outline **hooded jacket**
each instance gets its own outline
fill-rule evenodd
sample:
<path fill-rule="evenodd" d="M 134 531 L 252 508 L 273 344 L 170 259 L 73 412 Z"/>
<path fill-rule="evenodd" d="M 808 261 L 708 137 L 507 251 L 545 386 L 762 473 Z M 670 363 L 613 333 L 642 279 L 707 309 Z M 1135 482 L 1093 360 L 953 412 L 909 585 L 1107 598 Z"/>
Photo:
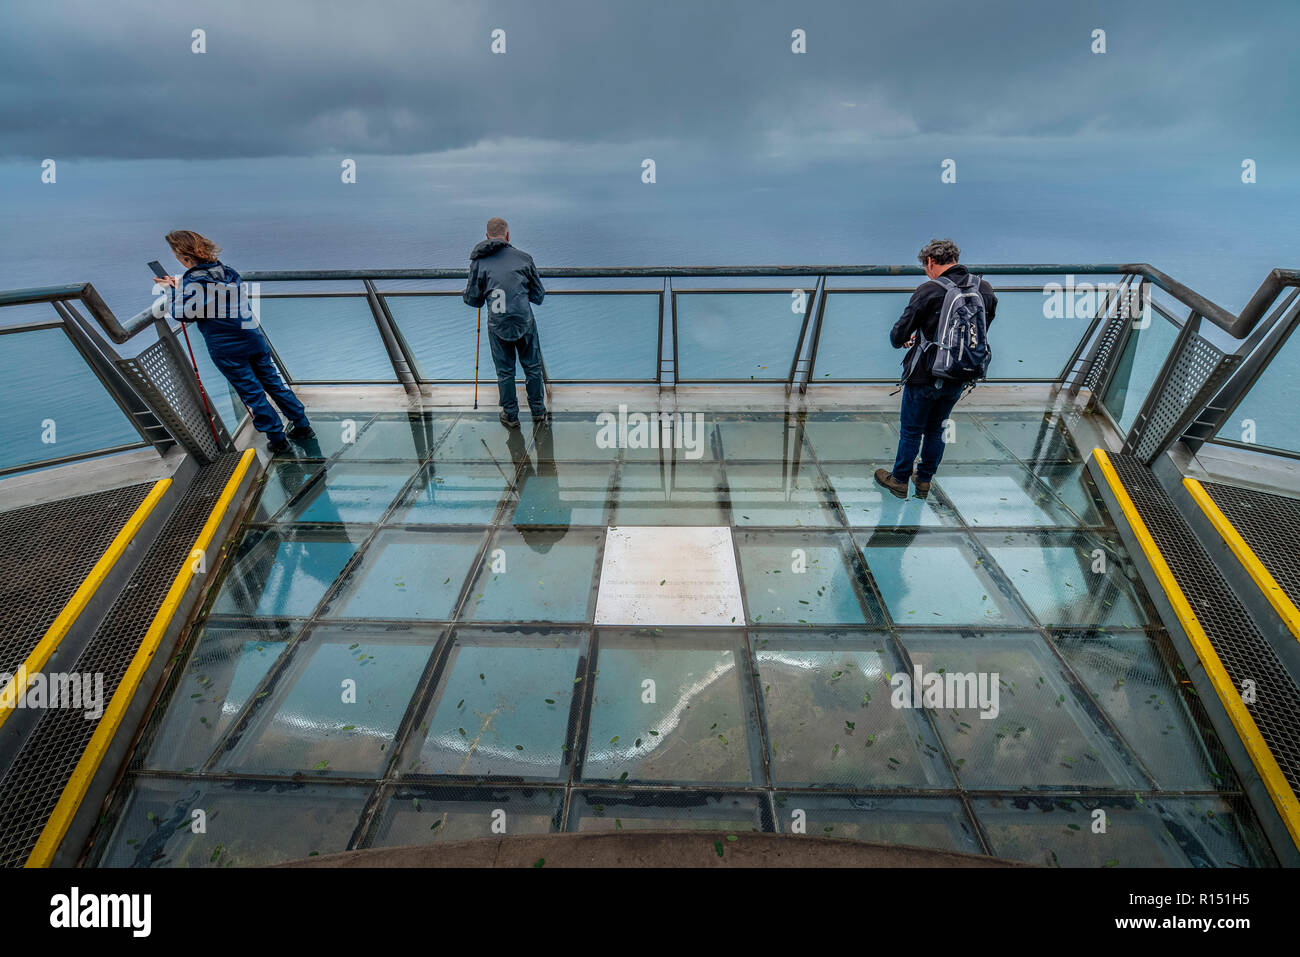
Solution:
<path fill-rule="evenodd" d="M 487 306 L 489 331 L 501 339 L 516 340 L 532 332 L 535 326 L 531 305 L 539 305 L 544 301 L 545 291 L 531 256 L 501 239 L 485 239 L 471 250 L 469 275 L 462 301 L 473 307 Z"/>
<path fill-rule="evenodd" d="M 172 302 L 172 317 L 184 322 L 195 322 L 209 348 L 210 353 L 244 353 L 260 350 L 266 341 L 259 327 L 259 321 L 252 308 L 239 273 L 234 269 L 219 262 L 198 263 L 185 272 Z"/>

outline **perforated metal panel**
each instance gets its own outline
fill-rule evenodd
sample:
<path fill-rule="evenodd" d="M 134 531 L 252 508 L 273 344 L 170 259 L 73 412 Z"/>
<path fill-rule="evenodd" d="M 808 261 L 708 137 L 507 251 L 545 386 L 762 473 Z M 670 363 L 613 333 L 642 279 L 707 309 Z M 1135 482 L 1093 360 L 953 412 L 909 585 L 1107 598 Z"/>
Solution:
<path fill-rule="evenodd" d="M 137 650 L 145 632 L 180 569 L 240 457 L 231 453 L 203 470 L 190 487 L 91 641 L 69 672 L 76 674 L 103 674 L 103 702 L 109 702 Z M 86 719 L 82 710 L 65 708 L 44 710 L 21 751 L 0 780 L 0 866 L 21 866 L 27 859 L 99 722 Z"/>
<path fill-rule="evenodd" d="M 219 454 L 218 439 L 223 447 L 228 446 L 228 439 L 218 420 L 216 424 L 217 438 L 213 437 L 213 427 L 196 393 L 193 370 L 179 361 L 171 344 L 161 339 L 133 358 L 118 360 L 119 366 L 173 435 L 187 450 L 205 464 L 214 461 Z"/>
<path fill-rule="evenodd" d="M 1118 314 L 1118 310 L 1114 310 L 1116 314 L 1108 319 L 1102 331 L 1100 345 L 1084 379 L 1084 385 L 1093 392 L 1097 392 L 1104 379 L 1109 366 L 1116 356 L 1116 345 L 1120 338 L 1121 332 L 1130 319 Z"/>
<path fill-rule="evenodd" d="M 1172 441 L 1177 439 L 1200 412 L 1218 393 L 1223 383 L 1241 360 L 1237 355 L 1227 355 L 1201 336 L 1194 334 L 1186 338 L 1166 376 L 1157 383 L 1157 389 L 1149 396 L 1131 429 L 1124 447 L 1125 453 L 1135 453 L 1144 463 L 1150 463 Z"/>
<path fill-rule="evenodd" d="M 1203 482 L 1204 488 L 1292 602 L 1300 607 L 1300 523 L 1300 500 L 1256 490 Z"/>
<path fill-rule="evenodd" d="M 1255 682 L 1256 700 L 1246 706 L 1293 792 L 1300 793 L 1300 689 L 1246 612 L 1151 470 L 1133 455 L 1111 455 L 1111 462 L 1197 617 L 1231 681 L 1238 689 L 1246 679 Z"/>
<path fill-rule="evenodd" d="M 0 661 L 0 672 L 11 673 L 24 661 L 153 486 L 145 483 L 0 513 Z"/>

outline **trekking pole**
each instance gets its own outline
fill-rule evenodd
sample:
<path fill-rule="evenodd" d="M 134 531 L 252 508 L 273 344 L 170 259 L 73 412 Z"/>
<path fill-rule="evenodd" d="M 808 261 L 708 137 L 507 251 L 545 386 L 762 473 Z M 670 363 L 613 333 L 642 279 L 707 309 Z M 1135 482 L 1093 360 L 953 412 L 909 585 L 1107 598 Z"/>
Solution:
<path fill-rule="evenodd" d="M 479 369 L 479 357 L 481 326 L 481 307 L 477 309 L 476 328 L 476 347 L 475 366 L 474 397 L 473 408 L 477 410 L 477 400 Z"/>
<path fill-rule="evenodd" d="M 216 447 L 220 450 L 221 444 L 213 419 L 213 414 L 210 407 L 205 387 L 202 382 L 193 350 L 188 335 L 185 325 L 182 321 L 181 327 L 198 385 L 204 408 Z"/>

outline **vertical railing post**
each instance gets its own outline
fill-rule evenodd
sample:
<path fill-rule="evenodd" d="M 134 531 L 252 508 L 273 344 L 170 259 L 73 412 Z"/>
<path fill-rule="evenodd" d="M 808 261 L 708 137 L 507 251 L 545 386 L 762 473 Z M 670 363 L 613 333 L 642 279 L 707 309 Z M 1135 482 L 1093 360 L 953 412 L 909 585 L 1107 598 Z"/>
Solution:
<path fill-rule="evenodd" d="M 373 280 L 363 279 L 367 299 L 377 328 L 394 369 L 396 377 L 408 395 L 419 396 L 420 392 L 418 383 L 412 369 L 412 361 L 402 346 L 401 338 L 385 303 L 378 294 Z"/>
<path fill-rule="evenodd" d="M 825 276 L 822 276 L 820 282 L 822 293 L 818 299 L 813 322 L 810 351 L 805 370 L 799 386 L 799 391 L 801 395 L 806 393 L 814 371 L 817 358 L 827 296 Z"/>

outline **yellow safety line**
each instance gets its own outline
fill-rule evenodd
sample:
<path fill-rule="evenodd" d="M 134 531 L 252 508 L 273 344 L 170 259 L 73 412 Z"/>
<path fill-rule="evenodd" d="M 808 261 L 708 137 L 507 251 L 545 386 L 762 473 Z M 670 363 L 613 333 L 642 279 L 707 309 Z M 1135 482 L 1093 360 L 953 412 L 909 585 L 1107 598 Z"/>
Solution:
<path fill-rule="evenodd" d="M 206 551 L 256 454 L 255 450 L 249 449 L 244 452 L 168 592 L 98 724 L 90 742 L 74 770 L 25 865 L 29 867 L 48 867 L 68 830 L 137 689 L 194 576 L 195 554 Z"/>
<path fill-rule="evenodd" d="M 1296 797 L 1231 680 L 1182 590 L 1114 469 L 1105 450 L 1096 447 L 1094 454 L 1101 469 L 1199 659 L 1296 846 L 1300 848 L 1300 809 Z"/>
<path fill-rule="evenodd" d="M 1193 499 L 1199 506 L 1252 578 L 1294 636 L 1300 641 L 1300 611 L 1290 599 L 1198 480 L 1189 477 L 1184 479 L 1184 484 Z"/>
<path fill-rule="evenodd" d="M 156 506 L 172 483 L 168 477 L 157 482 L 112 541 L 32 651 L 0 692 L 0 727 L 5 723 L 27 687 L 29 676 L 38 673 L 50 658 Z"/>

